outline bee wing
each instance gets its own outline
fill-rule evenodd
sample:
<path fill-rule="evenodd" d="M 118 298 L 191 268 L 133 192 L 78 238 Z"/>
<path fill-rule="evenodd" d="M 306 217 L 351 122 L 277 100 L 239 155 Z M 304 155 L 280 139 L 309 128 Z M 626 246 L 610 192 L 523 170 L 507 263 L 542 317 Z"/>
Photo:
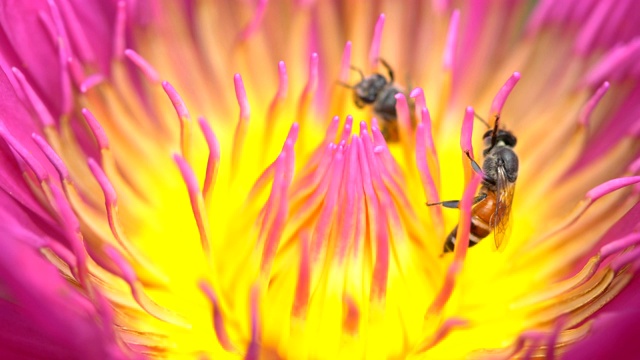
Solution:
<path fill-rule="evenodd" d="M 496 248 L 500 251 L 504 250 L 506 244 L 511 232 L 511 226 L 510 215 L 513 198 L 515 190 L 515 183 L 509 182 L 504 167 L 498 167 L 497 172 L 497 179 L 496 183 L 497 191 L 497 202 L 494 214 L 492 216 L 490 223 L 493 230 Z"/>

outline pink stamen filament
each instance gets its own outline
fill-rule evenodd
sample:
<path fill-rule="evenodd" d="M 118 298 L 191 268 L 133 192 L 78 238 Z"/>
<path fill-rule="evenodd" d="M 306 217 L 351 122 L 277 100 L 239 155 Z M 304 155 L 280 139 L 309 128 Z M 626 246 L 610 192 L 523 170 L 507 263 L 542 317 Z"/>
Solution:
<path fill-rule="evenodd" d="M 317 53 L 312 53 L 310 57 L 309 64 L 308 80 L 298 101 L 298 107 L 296 116 L 297 122 L 303 126 L 306 122 L 310 112 L 311 104 L 317 89 L 319 76 L 318 72 L 319 60 Z"/>
<path fill-rule="evenodd" d="M 72 109 L 73 101 L 71 90 L 71 80 L 69 76 L 68 59 L 73 57 L 70 48 L 71 44 L 68 37 L 58 8 L 54 1 L 50 0 L 48 2 L 51 12 L 52 18 L 56 33 L 54 45 L 58 50 L 58 59 L 60 67 L 61 90 L 62 114 L 69 114 Z"/>
<path fill-rule="evenodd" d="M 273 139 L 273 133 L 281 116 L 283 107 L 285 102 L 288 90 L 288 76 L 286 70 L 285 63 L 281 60 L 278 64 L 278 76 L 279 80 L 278 85 L 278 89 L 269 106 L 267 113 L 265 136 L 264 135 L 265 143 L 264 147 L 266 150 L 270 149 Z M 267 155 L 268 151 L 263 151 L 263 158 Z"/>
<path fill-rule="evenodd" d="M 624 177 L 610 180 L 588 191 L 584 199 L 580 201 L 568 216 L 559 224 L 536 240 L 531 242 L 524 250 L 529 250 L 543 243 L 555 235 L 570 227 L 572 225 L 577 222 L 580 217 L 584 214 L 593 203 L 602 197 L 610 193 L 625 187 L 639 183 L 640 183 L 640 176 L 633 176 L 629 177 Z"/>
<path fill-rule="evenodd" d="M 452 72 L 455 59 L 456 46 L 458 42 L 459 27 L 460 11 L 456 9 L 452 13 L 448 30 L 445 48 L 443 56 L 443 67 L 446 72 Z"/>
<path fill-rule="evenodd" d="M 190 160 L 191 127 L 191 118 L 184 102 L 180 96 L 170 83 L 163 81 L 162 86 L 172 103 L 175 109 L 180 122 L 180 136 L 181 154 L 188 163 Z"/>
<path fill-rule="evenodd" d="M 473 134 L 474 112 L 474 107 L 468 106 L 465 111 L 465 115 L 463 119 L 463 123 L 461 133 L 460 142 L 460 146 L 463 153 L 468 152 L 472 159 L 474 158 L 474 154 L 472 140 Z M 463 159 L 463 163 L 468 162 L 465 155 Z"/>
<path fill-rule="evenodd" d="M 345 123 L 342 130 L 339 142 L 342 143 L 346 143 L 351 135 L 352 130 L 353 126 L 353 117 L 350 115 L 348 115 L 345 120 Z"/>
<path fill-rule="evenodd" d="M 184 158 L 177 154 L 174 154 L 174 160 L 177 164 L 187 188 L 192 209 L 194 216 L 200 235 L 201 246 L 208 264 L 210 266 L 212 260 L 210 243 L 211 241 L 210 229 L 208 221 L 208 217 L 205 209 L 203 197 L 198 185 L 196 177 L 191 168 Z"/>
<path fill-rule="evenodd" d="M 87 93 L 89 90 L 102 83 L 106 80 L 105 76 L 101 74 L 95 74 L 88 76 L 84 79 L 80 85 L 80 91 L 83 93 Z"/>
<path fill-rule="evenodd" d="M 471 210 L 473 198 L 482 178 L 476 173 L 467 186 L 463 194 L 460 204 L 460 214 L 454 252 L 454 259 L 448 269 L 441 289 L 427 311 L 425 317 L 427 317 L 440 313 L 453 292 L 455 285 L 456 276 L 462 268 L 468 247 L 469 243 L 469 238 L 471 218 Z"/>
<path fill-rule="evenodd" d="M 633 272 L 635 273 L 638 269 L 638 261 L 640 258 L 640 248 L 635 248 L 627 252 L 622 254 L 611 263 L 611 267 L 614 271 L 619 272 L 624 268 L 630 264 L 634 264 Z"/>
<path fill-rule="evenodd" d="M 341 176 L 344 166 L 344 149 L 341 145 L 334 154 L 330 167 L 328 175 L 323 180 L 328 183 L 328 188 L 326 191 L 323 205 L 311 242 L 311 259 L 312 267 L 318 263 L 323 255 L 323 250 L 326 250 L 326 240 L 329 236 L 331 225 L 334 221 L 337 204 L 338 192 L 340 188 Z"/>
<path fill-rule="evenodd" d="M 95 55 L 87 37 L 81 26 L 80 22 L 75 13 L 72 6 L 69 4 L 68 0 L 58 0 L 59 9 L 65 20 L 64 24 L 69 27 L 69 31 L 70 39 L 73 43 L 74 48 L 78 50 L 78 54 L 81 60 L 85 62 L 93 62 L 95 59 Z"/>
<path fill-rule="evenodd" d="M 246 40 L 257 31 L 260 27 L 264 18 L 268 3 L 268 0 L 259 0 L 256 11 L 254 15 L 248 25 L 240 32 L 239 39 L 242 41 Z"/>
<path fill-rule="evenodd" d="M 40 120 L 43 127 L 53 126 L 55 122 L 52 116 L 49 112 L 47 108 L 31 86 L 29 84 L 24 76 L 21 71 L 14 67 L 12 71 L 17 81 L 20 85 L 23 91 L 38 119 Z"/>
<path fill-rule="evenodd" d="M 467 153 L 474 160 L 474 155 L 472 141 L 473 135 L 474 113 L 474 109 L 470 106 L 468 106 L 465 111 L 465 115 L 463 119 L 462 129 L 461 130 L 460 145 L 462 152 L 461 156 L 464 169 L 465 173 L 465 179 L 470 179 L 473 175 L 474 171 L 471 166 L 470 161 L 467 156 Z"/>
<path fill-rule="evenodd" d="M 355 146 L 350 146 L 345 150 L 347 151 L 346 158 L 345 172 L 342 180 L 345 185 L 342 190 L 340 198 L 343 204 L 343 216 L 338 217 L 339 229 L 338 242 L 336 252 L 336 261 L 338 266 L 342 266 L 345 259 L 350 246 L 353 246 L 352 242 L 354 238 L 355 227 L 357 219 L 355 215 L 356 209 L 356 193 L 356 187 L 350 184 L 357 184 L 357 179 L 359 171 L 358 160 Z"/>
<path fill-rule="evenodd" d="M 57 5 L 53 0 L 49 0 L 48 3 L 51 13 L 51 19 L 53 24 L 55 28 L 55 41 L 54 43 L 62 53 L 61 56 L 66 60 L 71 54 L 70 45 L 71 45 L 65 28 L 65 24 L 62 19 Z"/>
<path fill-rule="evenodd" d="M 77 89 L 81 89 L 81 87 L 85 79 L 84 68 L 83 70 L 82 65 L 78 60 L 71 57 L 68 57 L 66 61 L 70 72 L 70 75 Z"/>
<path fill-rule="evenodd" d="M 109 149 L 109 144 L 108 139 L 104 130 L 100 124 L 97 120 L 89 110 L 84 107 L 81 111 L 95 139 L 100 150 Z"/>
<path fill-rule="evenodd" d="M 105 198 L 105 206 L 107 213 L 107 218 L 111 232 L 117 242 L 132 259 L 136 263 L 143 267 L 153 276 L 153 280 L 159 284 L 167 285 L 169 281 L 166 275 L 157 270 L 155 266 L 142 255 L 125 236 L 122 226 L 119 221 L 116 191 L 104 172 L 93 158 L 88 158 L 88 165 L 99 185 Z"/>
<path fill-rule="evenodd" d="M 207 199 L 215 186 L 219 168 L 221 154 L 220 149 L 220 145 L 215 134 L 209 125 L 206 119 L 199 117 L 199 125 L 207 144 L 209 152 L 207 163 L 205 179 L 203 185 L 202 192 L 205 199 Z"/>
<path fill-rule="evenodd" d="M 411 163 L 411 153 L 414 146 L 414 140 L 412 126 L 412 122 L 408 103 L 404 94 L 400 93 L 395 95 L 396 103 L 397 120 L 400 138 L 400 142 L 403 148 L 406 163 Z"/>
<path fill-rule="evenodd" d="M 344 332 L 348 334 L 353 336 L 357 336 L 361 316 L 360 311 L 354 299 L 350 295 L 345 295 L 343 300 L 344 316 L 343 325 L 342 327 Z"/>
<path fill-rule="evenodd" d="M 620 74 L 628 70 L 629 66 L 634 65 L 640 51 L 640 39 L 636 38 L 626 43 L 615 47 L 610 50 L 603 56 L 599 62 L 585 77 L 582 86 L 596 86 L 606 80 L 611 81 L 619 80 Z"/>
<path fill-rule="evenodd" d="M 250 109 L 248 100 L 242 79 L 240 75 L 236 74 L 234 77 L 234 82 L 236 98 L 240 109 L 239 119 L 234 133 L 231 163 L 231 181 L 233 181 L 239 170 L 240 160 L 242 157 L 242 153 L 250 119 Z"/>
<path fill-rule="evenodd" d="M 464 261 L 468 249 L 471 220 L 472 201 L 479 185 L 482 180 L 482 176 L 475 173 L 465 190 L 460 203 L 460 215 L 456 240 L 456 244 L 454 252 L 454 261 L 459 262 L 461 267 Z"/>
<path fill-rule="evenodd" d="M 250 299 L 250 310 L 251 332 L 251 339 L 245 354 L 245 360 L 258 360 L 260 357 L 260 339 L 261 335 L 260 330 L 260 325 L 259 321 L 260 317 L 259 310 L 260 288 L 258 286 L 254 285 L 251 290 Z"/>
<path fill-rule="evenodd" d="M 351 53 L 352 45 L 351 41 L 347 41 L 344 48 L 341 60 L 340 66 L 339 77 L 339 81 L 346 83 L 349 81 L 350 74 L 351 68 L 350 69 L 351 61 Z"/>
<path fill-rule="evenodd" d="M 124 49 L 124 54 L 147 78 L 147 79 L 153 83 L 158 83 L 160 80 L 159 74 L 157 72 L 145 59 L 132 49 Z"/>
<path fill-rule="evenodd" d="M 118 1 L 117 6 L 116 20 L 114 30 L 113 54 L 116 59 L 121 59 L 124 54 L 126 38 L 126 36 L 127 8 L 126 1 Z"/>
<path fill-rule="evenodd" d="M 384 26 L 385 18 L 385 14 L 380 14 L 377 21 L 374 29 L 374 33 L 370 48 L 369 55 L 369 66 L 373 69 L 377 68 L 380 51 L 382 38 L 382 33 Z"/>
<path fill-rule="evenodd" d="M 357 147 L 360 160 L 360 172 L 362 175 L 365 191 L 365 195 L 371 203 L 368 207 L 370 211 L 371 219 L 383 219 L 379 224 L 373 224 L 372 234 L 375 234 L 375 258 L 373 271 L 370 297 L 370 301 L 380 304 L 384 304 L 386 296 L 389 262 L 389 236 L 387 219 L 381 215 L 381 210 L 390 205 L 388 202 L 379 172 L 375 165 L 375 157 L 373 150 L 372 142 L 365 128 L 361 128 L 361 138 L 356 137 L 353 142 Z"/>
<path fill-rule="evenodd" d="M 309 250 L 310 234 L 306 232 L 301 234 L 300 247 L 300 257 L 298 277 L 296 287 L 293 305 L 292 308 L 292 317 L 305 318 L 306 316 L 308 304 L 310 296 L 310 278 L 311 274 Z"/>
<path fill-rule="evenodd" d="M 91 257 L 102 267 L 111 272 L 115 275 L 121 277 L 129 286 L 133 297 L 141 308 L 150 315 L 160 320 L 189 330 L 192 326 L 179 316 L 165 308 L 161 307 L 148 297 L 144 291 L 144 286 L 138 280 L 134 270 L 116 249 L 112 246 L 107 244 L 103 246 L 103 250 L 106 256 L 116 268 L 112 266 L 97 255 Z"/>
<path fill-rule="evenodd" d="M 465 327 L 469 325 L 469 321 L 461 318 L 457 318 L 453 317 L 455 318 L 450 318 L 444 321 L 442 325 L 439 327 L 435 333 L 427 338 L 417 346 L 413 353 L 422 353 L 428 350 L 439 343 L 453 330 L 457 328 Z"/>
<path fill-rule="evenodd" d="M 587 102 L 584 106 L 579 115 L 578 119 L 578 123 L 585 127 L 589 127 L 589 123 L 591 115 L 594 110 L 599 103 L 602 98 L 606 93 L 610 86 L 609 82 L 605 81 L 596 91 Z"/>
<path fill-rule="evenodd" d="M 261 259 L 260 271 L 261 275 L 265 280 L 269 278 L 272 266 L 284 227 L 285 222 L 288 209 L 287 194 L 288 185 L 285 178 L 285 170 L 287 158 L 287 154 L 283 152 L 277 159 L 273 184 L 270 198 L 268 203 L 271 207 L 266 213 L 273 216 L 266 216 L 264 220 L 271 220 L 267 226 L 268 230 L 267 232 Z"/>
<path fill-rule="evenodd" d="M 509 95 L 512 91 L 519 80 L 521 76 L 519 72 L 514 72 L 501 88 L 493 99 L 489 113 L 490 118 L 501 114 L 502 110 L 507 99 Z"/>
<path fill-rule="evenodd" d="M 21 143 L 10 134 L 8 132 L 4 127 L 3 124 L 0 128 L 0 135 L 11 148 L 22 160 L 35 175 L 40 182 L 44 181 L 48 179 L 48 173 L 42 166 L 26 149 Z"/>
<path fill-rule="evenodd" d="M 57 38 L 58 38 L 57 34 L 56 27 L 51 16 L 43 10 L 38 12 L 38 17 L 45 29 L 49 37 L 49 39 L 54 46 L 58 45 L 57 44 Z"/>
<path fill-rule="evenodd" d="M 640 242 L 640 233 L 633 233 L 626 236 L 611 242 L 601 248 L 600 253 L 603 258 L 620 252 L 626 249 L 636 245 Z"/>
<path fill-rule="evenodd" d="M 433 178 L 432 173 L 429 169 L 427 162 L 426 145 L 426 140 L 427 136 L 424 122 L 417 125 L 416 136 L 416 163 L 424 194 L 427 202 L 435 203 L 440 201 L 438 191 Z M 444 223 L 442 210 L 440 206 L 433 206 L 429 208 L 431 214 L 431 218 L 434 224 L 438 237 L 442 238 L 444 234 Z"/>
<path fill-rule="evenodd" d="M 223 314 L 222 313 L 218 299 L 212 287 L 205 280 L 201 280 L 199 283 L 200 290 L 204 293 L 211 303 L 212 307 L 212 319 L 217 340 L 224 349 L 229 352 L 234 353 L 238 352 L 236 348 L 229 338 L 228 334 L 225 327 Z"/>
<path fill-rule="evenodd" d="M 287 192 L 281 193 L 282 188 L 276 185 L 276 180 L 284 181 L 287 188 L 291 182 L 293 175 L 293 164 L 294 160 L 293 147 L 298 135 L 298 126 L 295 122 L 291 127 L 280 155 L 263 173 L 255 184 L 250 193 L 254 194 L 259 190 L 264 189 L 270 177 L 274 176 L 274 181 L 272 185 L 272 190 L 266 204 L 261 211 L 258 218 L 262 218 L 260 234 L 266 235 L 269 231 L 266 230 L 272 225 L 278 211 L 272 209 L 277 209 L 280 203 L 280 197 L 286 197 Z M 278 165 L 285 154 L 287 159 L 284 165 L 284 169 L 278 169 Z"/>
<path fill-rule="evenodd" d="M 88 278 L 87 259 L 87 254 L 80 233 L 80 225 L 62 191 L 56 186 L 52 186 L 50 190 L 53 196 L 54 204 L 58 212 L 66 238 L 76 259 L 78 268 L 77 267 L 78 281 L 85 289 L 90 289 L 91 285 Z"/>

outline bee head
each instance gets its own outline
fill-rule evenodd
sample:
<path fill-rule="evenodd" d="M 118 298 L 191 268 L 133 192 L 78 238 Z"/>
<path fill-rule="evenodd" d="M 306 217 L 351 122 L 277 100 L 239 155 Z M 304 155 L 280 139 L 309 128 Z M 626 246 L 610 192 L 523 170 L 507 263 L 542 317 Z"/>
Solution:
<path fill-rule="evenodd" d="M 375 102 L 377 97 L 382 90 L 388 85 L 388 81 L 383 75 L 379 74 L 374 74 L 365 78 L 353 87 L 354 91 L 354 98 L 357 105 L 371 104 Z"/>
<path fill-rule="evenodd" d="M 493 134 L 493 130 L 488 130 L 483 136 L 483 141 L 485 148 L 483 154 L 485 155 L 491 151 L 493 147 L 498 146 L 505 146 L 513 148 L 517 142 L 517 138 L 510 132 L 506 130 L 498 129 L 494 141 Z"/>

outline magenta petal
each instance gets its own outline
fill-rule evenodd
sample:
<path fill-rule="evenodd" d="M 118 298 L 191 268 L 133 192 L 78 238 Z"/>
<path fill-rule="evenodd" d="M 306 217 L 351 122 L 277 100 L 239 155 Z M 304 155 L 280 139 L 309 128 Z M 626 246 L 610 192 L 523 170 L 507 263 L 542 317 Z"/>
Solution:
<path fill-rule="evenodd" d="M 31 329 L 38 329 L 38 336 L 42 337 L 40 345 L 44 351 L 48 347 L 56 346 L 66 352 L 65 358 L 100 359 L 111 358 L 116 347 L 109 342 L 109 338 L 104 336 L 105 331 L 101 327 L 97 309 L 69 283 L 62 278 L 57 269 L 41 256 L 37 249 L 20 240 L 27 232 L 20 233 L 16 227 L 6 228 L 6 218 L 1 218 L 0 223 L 0 231 L 3 235 L 0 240 L 0 283 L 5 297 L 18 306 L 19 314 L 12 313 L 0 306 L 0 315 L 7 317 L 8 321 L 18 321 L 17 316 L 25 326 L 21 329 L 25 334 Z M 20 335 L 8 327 L 0 326 L 0 340 Z M 12 346 L 14 354 L 30 351 L 20 347 L 21 343 L 28 347 L 29 342 L 19 338 Z M 57 351 L 50 354 L 55 358 Z M 8 352 L 8 345 L 2 346 Z M 110 328 L 110 323 L 103 325 Z M 12 356 L 8 358 L 21 358 Z"/>
<path fill-rule="evenodd" d="M 51 38 L 41 23 L 38 13 L 42 12 L 49 14 L 50 10 L 46 1 L 42 0 L 27 1 L 13 0 L 5 0 L 0 3 L 0 26 L 3 33 L 2 38 L 6 39 L 7 43 L 2 44 L 3 53 L 11 47 L 15 52 L 15 62 L 9 65 L 29 69 L 29 80 L 35 80 L 37 89 L 57 88 L 61 86 L 57 51 L 51 42 Z M 49 92 L 53 97 L 56 93 L 58 97 L 51 98 L 52 103 L 59 104 L 61 92 Z"/>
<path fill-rule="evenodd" d="M 53 41 L 59 29 L 54 26 L 53 18 L 57 19 L 65 34 L 71 36 L 62 36 L 71 44 L 66 44 L 69 51 L 68 57 L 74 62 L 87 61 L 97 66 L 99 72 L 108 73 L 112 54 L 112 47 L 103 45 L 111 42 L 113 23 L 112 19 L 115 12 L 115 2 L 92 0 L 87 1 L 65 0 L 56 1 L 53 7 L 60 11 L 54 16 L 52 8 L 45 0 L 22 1 L 18 0 L 1 0 L 0 6 L 0 46 L 3 66 L 16 66 L 25 73 L 26 78 L 40 95 L 46 97 L 42 99 L 54 114 L 58 114 L 62 108 L 62 91 L 50 91 L 50 89 L 62 89 L 63 69 L 59 57 L 58 50 Z"/>
<path fill-rule="evenodd" d="M 48 247 L 60 254 L 72 267 L 75 261 L 66 244 L 57 240 L 63 238 L 56 223 L 47 218 L 43 218 L 15 200 L 4 191 L 0 191 L 0 290 L 3 300 L 0 301 L 0 359 L 31 359 L 35 358 L 52 359 L 76 358 L 87 359 L 122 358 L 121 348 L 114 341 L 115 337 L 105 335 L 114 332 L 111 322 L 100 322 L 102 310 L 97 308 L 90 300 L 73 285 L 63 278 L 57 269 L 41 254 L 41 249 Z"/>
<path fill-rule="evenodd" d="M 637 305 L 640 298 L 637 294 L 640 293 L 640 289 L 636 280 L 636 283 L 633 290 L 629 291 L 635 293 L 635 302 L 630 304 L 624 311 L 611 313 L 602 313 L 595 320 L 590 333 L 587 337 L 571 347 L 567 353 L 563 356 L 563 360 L 602 359 L 628 360 L 637 359 L 640 353 L 640 343 L 637 338 L 640 333 L 640 310 L 637 310 Z"/>
<path fill-rule="evenodd" d="M 73 352 L 61 346 L 53 341 L 33 322 L 25 321 L 25 317 L 24 310 L 13 304 L 4 300 L 0 300 L 0 358 L 5 359 L 24 359 L 61 360 L 68 359 L 74 356 Z"/>

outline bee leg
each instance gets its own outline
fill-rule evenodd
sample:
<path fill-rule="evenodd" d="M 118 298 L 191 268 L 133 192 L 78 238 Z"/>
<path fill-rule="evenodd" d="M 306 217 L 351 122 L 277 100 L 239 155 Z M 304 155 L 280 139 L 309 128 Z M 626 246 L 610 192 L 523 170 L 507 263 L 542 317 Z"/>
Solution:
<path fill-rule="evenodd" d="M 473 202 L 473 206 L 474 205 L 486 199 L 487 195 L 486 193 L 481 193 L 481 194 L 475 197 Z"/>
<path fill-rule="evenodd" d="M 451 200 L 449 201 L 445 201 L 433 203 L 426 203 L 427 207 L 428 206 L 442 205 L 443 207 L 450 208 L 458 208 L 460 200 Z"/>
<path fill-rule="evenodd" d="M 394 73 L 391 67 L 384 59 L 380 58 L 376 59 L 385 67 L 388 72 L 389 78 L 389 82 L 392 83 L 393 83 L 394 79 Z"/>
<path fill-rule="evenodd" d="M 427 206 L 442 205 L 443 207 L 450 208 L 458 208 L 459 206 L 460 200 L 451 200 L 449 201 L 445 201 L 433 203 L 426 203 Z M 482 193 L 474 198 L 472 206 L 482 201 L 487 197 L 487 193 Z"/>
<path fill-rule="evenodd" d="M 353 86 L 348 84 L 344 82 L 338 81 L 337 84 L 346 88 L 352 89 L 354 88 Z"/>
<path fill-rule="evenodd" d="M 484 174 L 481 168 L 477 162 L 473 159 L 472 158 L 469 151 L 465 151 L 465 153 L 469 159 L 471 163 L 472 169 L 477 173 L 483 176 L 484 178 Z"/>

